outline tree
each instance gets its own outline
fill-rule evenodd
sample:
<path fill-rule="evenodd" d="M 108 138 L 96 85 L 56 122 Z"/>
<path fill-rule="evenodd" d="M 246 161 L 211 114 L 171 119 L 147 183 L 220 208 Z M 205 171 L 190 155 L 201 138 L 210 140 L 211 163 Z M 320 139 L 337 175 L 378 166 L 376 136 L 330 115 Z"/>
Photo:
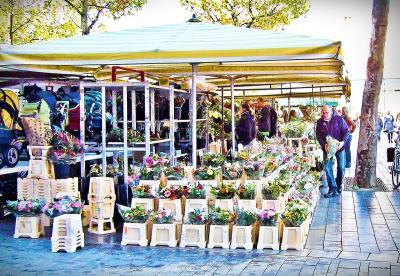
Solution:
<path fill-rule="evenodd" d="M 89 34 L 98 23 L 101 16 L 110 16 L 114 19 L 118 19 L 126 15 L 132 15 L 139 10 L 146 4 L 147 0 L 58 0 L 64 2 L 72 9 L 77 16 L 80 21 L 79 27 L 83 35 Z"/>
<path fill-rule="evenodd" d="M 269 30 L 289 24 L 293 20 L 308 12 L 309 8 L 309 0 L 180 0 L 181 3 L 185 8 L 190 9 L 202 20 L 215 23 L 227 24 L 231 24 L 238 27 L 257 28 L 265 29 Z"/>
<path fill-rule="evenodd" d="M 367 63 L 367 78 L 364 87 L 360 123 L 360 132 L 358 144 L 355 181 L 359 186 L 364 188 L 375 185 L 376 181 L 377 138 L 375 134 L 375 121 L 377 118 L 378 107 L 384 66 L 384 51 L 388 21 L 389 4 L 389 0 L 373 0 L 372 19 L 373 28 L 370 40 L 370 51 Z"/>
<path fill-rule="evenodd" d="M 0 42 L 13 45 L 18 44 L 30 43 L 36 40 L 43 40 L 67 37 L 74 35 L 76 32 L 76 28 L 68 18 L 68 13 L 60 8 L 51 5 L 52 0 L 45 0 L 41 1 L 33 0 L 5 0 L 0 2 Z"/>

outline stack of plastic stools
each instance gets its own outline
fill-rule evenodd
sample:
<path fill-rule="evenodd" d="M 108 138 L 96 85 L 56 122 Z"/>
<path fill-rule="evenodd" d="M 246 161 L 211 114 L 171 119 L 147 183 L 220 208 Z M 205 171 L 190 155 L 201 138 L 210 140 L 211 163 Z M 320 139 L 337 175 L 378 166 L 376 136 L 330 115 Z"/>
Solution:
<path fill-rule="evenodd" d="M 78 179 L 76 176 L 75 178 L 61 179 L 53 179 L 51 185 L 51 191 L 52 197 L 55 197 L 60 194 L 74 196 L 72 197 L 80 198 L 80 195 L 78 187 Z"/>
<path fill-rule="evenodd" d="M 115 192 L 114 183 L 112 178 L 104 177 L 92 177 L 90 180 L 88 197 L 90 212 L 90 220 L 88 232 L 98 234 L 105 234 L 114 233 L 115 229 L 113 221 L 114 210 L 116 197 Z"/>
<path fill-rule="evenodd" d="M 28 146 L 28 149 L 30 156 L 28 171 L 28 178 L 47 179 L 54 178 L 54 169 L 52 164 L 46 155 L 51 148 L 51 146 Z"/>
<path fill-rule="evenodd" d="M 26 179 L 18 178 L 17 181 L 17 198 L 22 200 L 25 199 L 32 199 L 34 196 L 34 179 L 24 178 Z"/>
<path fill-rule="evenodd" d="M 57 252 L 61 250 L 71 253 L 75 252 L 78 247 L 84 248 L 84 235 L 82 227 L 81 216 L 80 214 L 65 214 L 54 218 L 51 241 L 52 245 L 52 252 Z"/>

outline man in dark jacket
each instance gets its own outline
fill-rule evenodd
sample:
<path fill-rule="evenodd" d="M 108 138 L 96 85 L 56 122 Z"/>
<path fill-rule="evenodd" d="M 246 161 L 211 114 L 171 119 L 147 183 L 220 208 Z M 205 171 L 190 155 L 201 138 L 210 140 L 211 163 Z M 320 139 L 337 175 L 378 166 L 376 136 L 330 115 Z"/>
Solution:
<path fill-rule="evenodd" d="M 250 113 L 250 109 L 249 105 L 245 103 L 246 104 L 242 104 L 242 113 L 241 117 L 238 122 L 236 127 L 235 132 L 238 138 L 238 143 L 242 143 L 244 147 L 245 146 L 248 145 L 251 141 L 255 139 L 256 135 L 256 125 L 252 115 Z"/>
<path fill-rule="evenodd" d="M 344 175 L 346 158 L 343 146 L 344 146 L 349 138 L 349 130 L 345 121 L 341 116 L 332 114 L 332 108 L 329 106 L 323 106 L 321 112 L 322 110 L 322 116 L 317 122 L 316 133 L 316 137 L 323 150 L 324 158 L 325 168 L 329 190 L 325 197 L 330 197 L 337 196 L 342 190 L 342 183 Z M 333 170 L 333 157 L 328 160 L 327 157 L 327 153 L 328 147 L 326 139 L 327 136 L 330 136 L 340 142 L 337 147 L 335 155 L 337 162 L 337 175 L 335 180 Z"/>
<path fill-rule="evenodd" d="M 268 132 L 268 137 L 270 138 L 276 134 L 277 126 L 277 114 L 275 110 L 271 107 L 269 102 L 266 102 L 266 105 L 261 109 L 260 114 L 260 118 L 258 122 L 258 128 L 260 132 Z"/>

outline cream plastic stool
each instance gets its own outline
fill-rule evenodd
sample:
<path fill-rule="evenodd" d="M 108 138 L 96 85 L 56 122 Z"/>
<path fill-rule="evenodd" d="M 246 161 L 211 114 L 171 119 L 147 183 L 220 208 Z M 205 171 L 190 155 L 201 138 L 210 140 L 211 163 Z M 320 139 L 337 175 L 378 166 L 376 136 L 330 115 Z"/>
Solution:
<path fill-rule="evenodd" d="M 39 238 L 39 236 L 44 234 L 44 230 L 43 226 L 41 222 L 40 216 L 34 216 L 30 217 L 16 217 L 16 222 L 15 227 L 14 238 L 25 237 L 35 238 Z"/>
<path fill-rule="evenodd" d="M 54 218 L 51 241 L 52 243 L 52 252 L 57 252 L 60 250 L 64 250 L 70 253 L 75 252 L 79 245 L 82 249 L 84 246 L 84 235 L 82 227 L 81 216 L 80 214 L 65 214 L 58 217 Z"/>

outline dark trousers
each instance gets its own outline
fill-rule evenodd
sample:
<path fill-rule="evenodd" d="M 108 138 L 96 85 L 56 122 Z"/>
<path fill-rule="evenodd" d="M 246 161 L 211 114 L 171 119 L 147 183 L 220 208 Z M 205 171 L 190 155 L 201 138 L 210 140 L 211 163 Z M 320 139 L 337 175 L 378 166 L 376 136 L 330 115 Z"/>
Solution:
<path fill-rule="evenodd" d="M 393 132 L 392 131 L 388 131 L 387 136 L 388 134 L 388 142 L 391 143 L 392 143 L 393 139 Z"/>
<path fill-rule="evenodd" d="M 350 133 L 349 138 L 344 146 L 345 156 L 346 161 L 345 166 L 346 168 L 350 168 L 351 166 L 351 151 L 350 147 L 351 147 L 352 136 Z"/>

